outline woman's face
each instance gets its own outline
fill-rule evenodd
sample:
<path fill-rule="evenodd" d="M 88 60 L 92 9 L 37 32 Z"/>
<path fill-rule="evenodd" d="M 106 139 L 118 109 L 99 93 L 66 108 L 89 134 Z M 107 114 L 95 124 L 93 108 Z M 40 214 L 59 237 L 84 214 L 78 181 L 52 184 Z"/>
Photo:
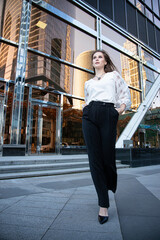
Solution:
<path fill-rule="evenodd" d="M 102 52 L 96 52 L 93 56 L 93 61 L 92 59 L 93 65 L 93 67 L 96 69 L 104 69 L 104 67 L 107 63 Z"/>

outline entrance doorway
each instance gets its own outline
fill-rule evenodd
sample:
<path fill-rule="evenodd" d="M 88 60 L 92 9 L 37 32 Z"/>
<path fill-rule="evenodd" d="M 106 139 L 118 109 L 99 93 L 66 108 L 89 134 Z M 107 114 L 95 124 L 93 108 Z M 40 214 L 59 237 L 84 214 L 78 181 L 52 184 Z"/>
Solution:
<path fill-rule="evenodd" d="M 56 108 L 58 107 L 49 106 L 45 106 L 41 104 L 33 104 L 31 110 L 31 115 L 30 132 L 29 153 L 30 154 L 36 154 L 51 153 L 55 153 L 56 151 L 56 124 L 57 120 L 56 118 L 58 109 Z"/>

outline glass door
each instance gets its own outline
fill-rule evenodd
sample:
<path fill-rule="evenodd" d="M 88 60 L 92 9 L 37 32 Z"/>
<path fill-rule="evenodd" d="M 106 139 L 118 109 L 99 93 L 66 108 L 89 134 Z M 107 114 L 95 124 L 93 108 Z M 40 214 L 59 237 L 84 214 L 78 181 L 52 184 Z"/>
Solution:
<path fill-rule="evenodd" d="M 56 107 L 47 106 L 39 105 L 35 104 L 37 105 L 32 105 L 31 121 L 30 140 L 30 150 L 29 152 L 32 154 L 55 153 L 56 131 L 56 115 L 57 111 Z"/>
<path fill-rule="evenodd" d="M 42 107 L 42 135 L 41 146 L 40 151 L 43 153 L 53 153 L 55 152 L 55 148 L 56 132 L 56 108 L 44 107 Z"/>

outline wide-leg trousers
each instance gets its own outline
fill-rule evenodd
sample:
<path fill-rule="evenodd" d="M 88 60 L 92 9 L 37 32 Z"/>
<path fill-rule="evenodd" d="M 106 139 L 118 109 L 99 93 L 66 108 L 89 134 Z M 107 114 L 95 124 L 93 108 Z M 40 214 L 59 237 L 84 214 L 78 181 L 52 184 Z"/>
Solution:
<path fill-rule="evenodd" d="M 85 106 L 83 110 L 82 124 L 82 128 L 85 141 L 87 149 L 91 174 L 95 188 L 97 192 L 98 198 L 98 203 L 100 207 L 109 208 L 109 201 L 108 190 L 112 190 L 115 193 L 117 186 L 117 173 L 115 159 L 115 152 L 116 132 L 117 123 L 119 115 L 118 111 L 114 108 L 114 104 L 97 101 L 92 101 L 89 105 Z"/>

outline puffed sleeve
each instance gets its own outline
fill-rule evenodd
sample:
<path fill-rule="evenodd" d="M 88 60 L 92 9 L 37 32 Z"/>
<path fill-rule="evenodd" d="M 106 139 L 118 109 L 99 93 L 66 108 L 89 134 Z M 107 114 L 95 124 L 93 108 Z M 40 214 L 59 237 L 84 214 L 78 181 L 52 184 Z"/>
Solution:
<path fill-rule="evenodd" d="M 121 104 L 125 104 L 126 106 L 125 110 L 126 110 L 130 109 L 131 105 L 131 98 L 130 91 L 128 87 L 128 86 L 124 80 L 118 72 L 115 72 L 115 80 L 116 94 L 115 99 L 116 97 L 116 106 L 117 108 L 120 107 Z"/>

